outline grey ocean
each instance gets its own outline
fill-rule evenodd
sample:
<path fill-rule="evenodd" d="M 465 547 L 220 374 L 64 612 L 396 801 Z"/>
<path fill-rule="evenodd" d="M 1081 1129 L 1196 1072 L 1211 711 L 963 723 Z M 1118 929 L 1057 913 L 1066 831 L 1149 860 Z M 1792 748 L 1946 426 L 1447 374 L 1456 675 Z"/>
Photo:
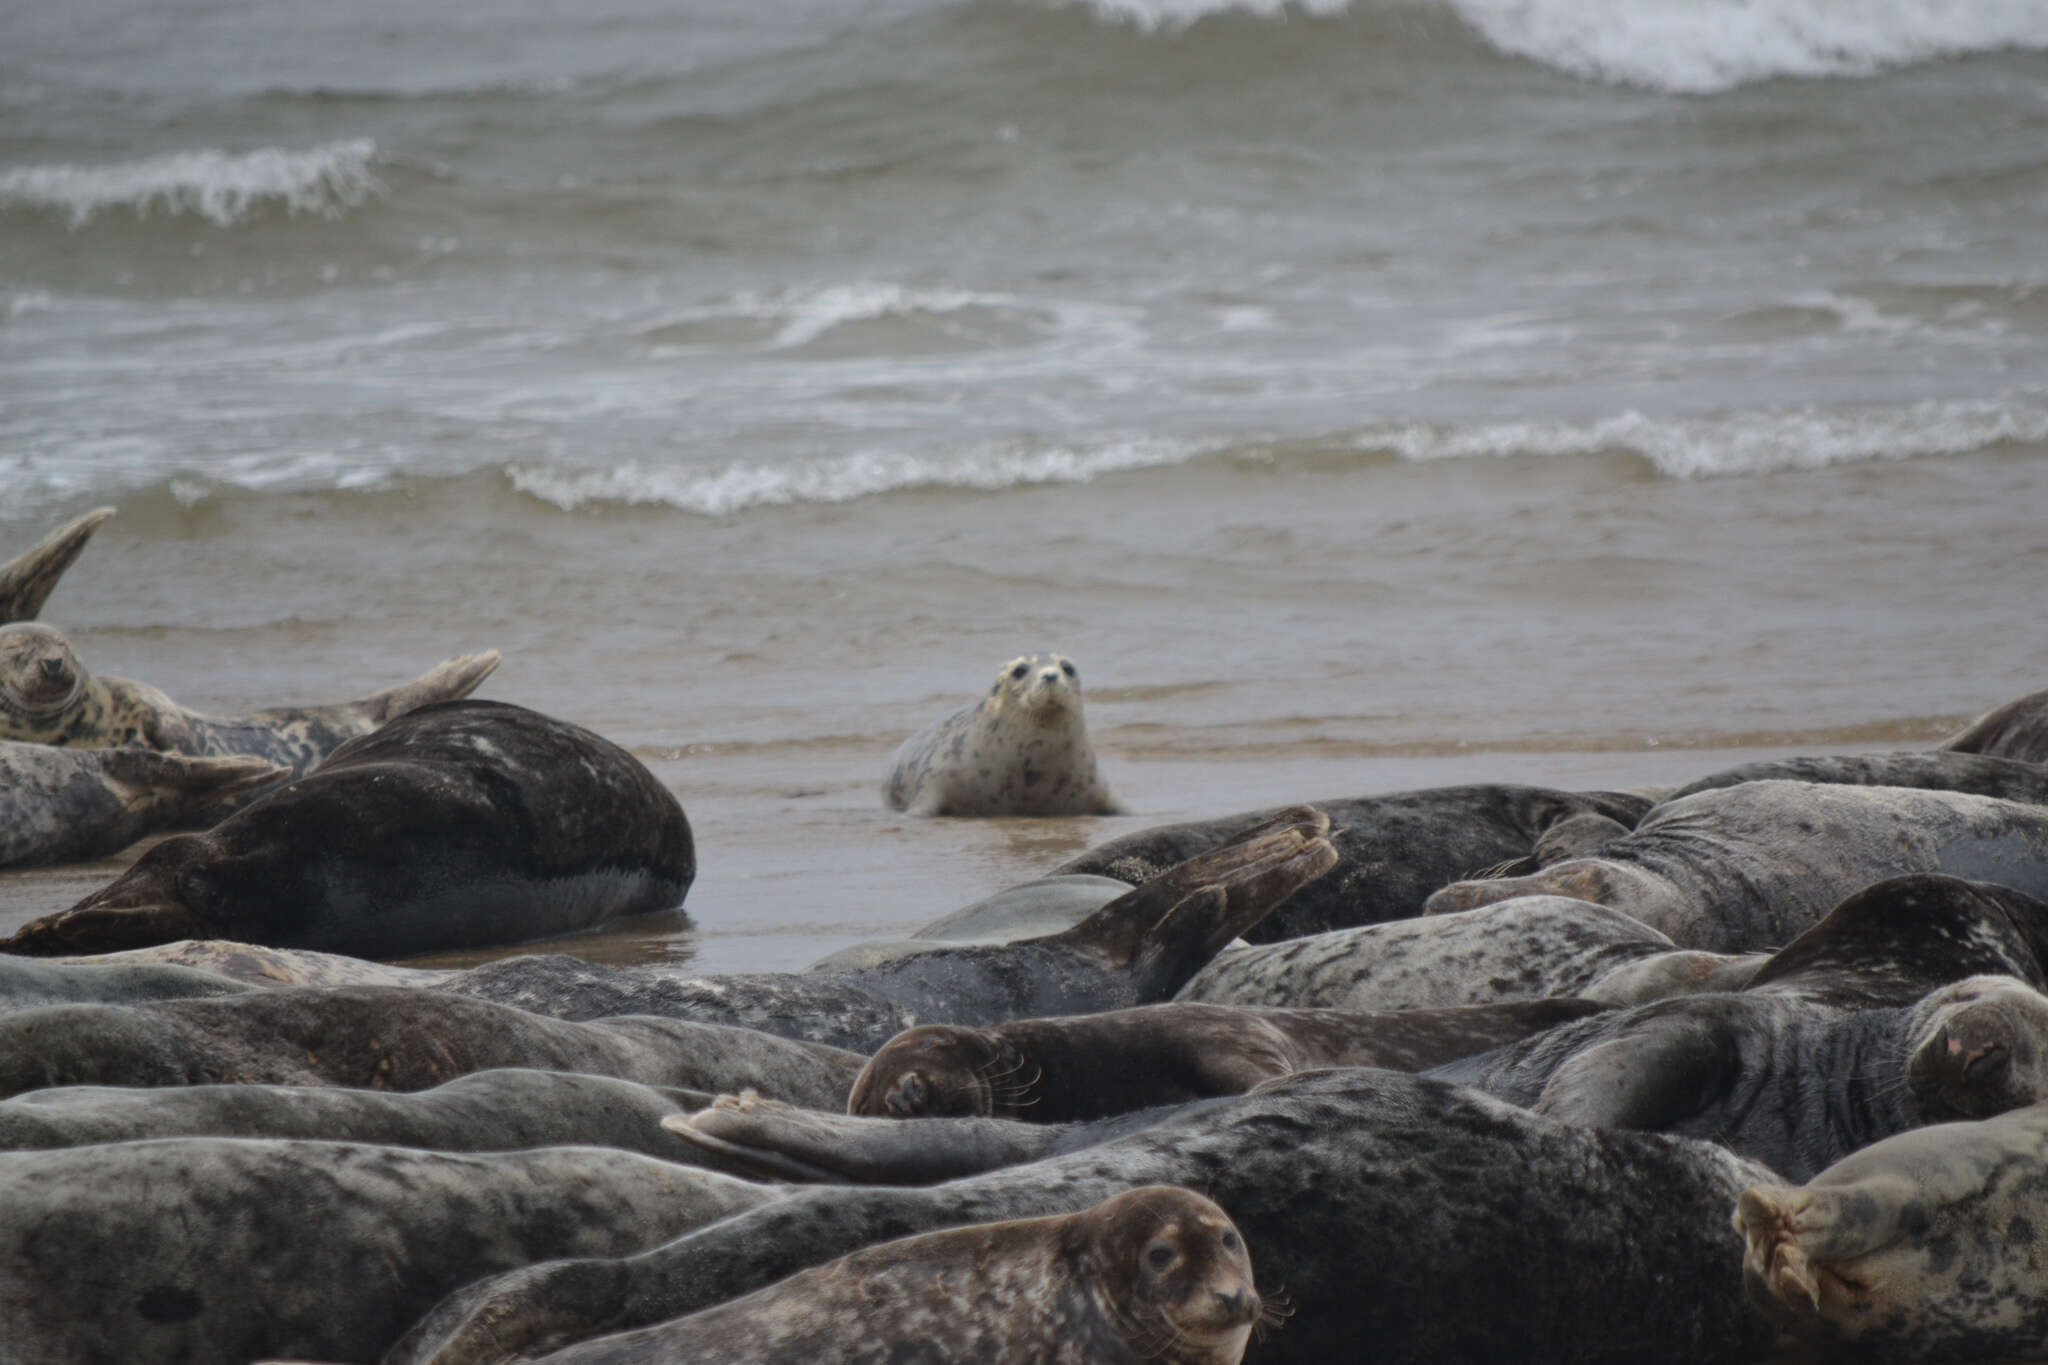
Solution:
<path fill-rule="evenodd" d="M 969 0 L 492 0 L 71 0 L 0 7 L 0 553 L 95 502 L 121 507 L 46 611 L 91 665 L 219 711 L 365 694 L 467 648 L 507 654 L 485 694 L 544 708 L 628 742 L 678 791 L 697 826 L 702 871 L 684 922 L 638 927 L 584 951 L 737 968 L 797 966 L 843 943 L 909 927 L 1141 824 L 1286 800 L 1495 778 L 1576 786 L 1675 783 L 1758 753 L 1916 746 L 2048 675 L 2048 5 L 2036 0 L 1317 0 Z M 1078 660 L 1104 769 L 1137 814 L 1099 820 L 919 822 L 883 812 L 877 788 L 894 744 L 1038 648 Z M 105 880 L 105 866 L 0 878 L 0 932 Z"/>

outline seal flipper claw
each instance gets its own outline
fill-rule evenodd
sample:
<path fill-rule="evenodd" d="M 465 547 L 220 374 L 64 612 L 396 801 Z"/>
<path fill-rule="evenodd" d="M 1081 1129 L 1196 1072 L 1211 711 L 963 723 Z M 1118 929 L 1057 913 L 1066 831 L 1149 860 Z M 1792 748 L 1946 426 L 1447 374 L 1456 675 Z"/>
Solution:
<path fill-rule="evenodd" d="M 0 567 L 0 623 L 33 620 L 62 575 L 76 559 L 99 526 L 115 514 L 114 507 L 97 507 L 50 532 L 42 541 Z"/>

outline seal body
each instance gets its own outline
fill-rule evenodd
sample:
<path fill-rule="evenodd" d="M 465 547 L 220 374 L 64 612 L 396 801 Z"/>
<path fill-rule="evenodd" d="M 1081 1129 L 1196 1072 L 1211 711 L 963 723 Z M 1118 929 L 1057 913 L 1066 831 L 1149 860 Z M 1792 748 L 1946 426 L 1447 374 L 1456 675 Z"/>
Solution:
<path fill-rule="evenodd" d="M 1039 654 L 1017 657 L 1005 665 L 985 698 L 959 709 L 906 740 L 893 755 L 883 791 L 889 809 L 929 816 L 1042 816 L 1118 814 L 1123 808 L 1102 778 L 1085 728 L 1078 673 L 1072 661 L 1058 654 Z"/>
<path fill-rule="evenodd" d="M 1941 749 L 2048 764 L 2048 688 L 2024 696 L 1994 708 L 1942 742 Z"/>
<path fill-rule="evenodd" d="M 544 1357 L 552 1365 L 620 1365 L 698 1358 L 738 1365 L 888 1365 L 914 1350 L 916 1359 L 938 1365 L 1237 1365 L 1263 1308 L 1239 1231 L 1220 1207 L 1191 1191 L 1153 1185 L 1117 1195 L 1083 1212 L 943 1230 L 865 1248 L 725 1304 L 654 1327 L 597 1339 Z"/>
<path fill-rule="evenodd" d="M 1481 784 L 1429 789 L 1314 803 L 1330 815 L 1339 863 L 1330 875 L 1304 888 L 1245 935 L 1251 942 L 1268 942 L 1419 915 L 1429 895 L 1448 883 L 1525 859 L 1548 832 L 1581 816 L 1597 822 L 1607 836 L 1624 834 L 1651 805 L 1649 799 L 1614 793 L 1580 793 L 1505 784 Z M 1061 865 L 1057 873 L 1105 875 L 1136 884 L 1271 817 L 1272 811 L 1255 811 L 1207 821 L 1156 827 L 1111 840 Z"/>
<path fill-rule="evenodd" d="M 0 624 L 34 619 L 63 573 L 70 567 L 100 525 L 114 515 L 115 508 L 100 507 L 86 513 L 53 530 L 29 550 L 0 565 Z"/>
<path fill-rule="evenodd" d="M 256 756 L 303 774 L 346 742 L 422 705 L 465 697 L 495 670 L 501 658 L 496 651 L 451 658 L 416 680 L 360 700 L 330 705 L 270 709 L 235 718 L 214 717 L 186 709 L 149 684 L 88 673 L 63 635 L 46 626 L 25 623 L 0 627 L 0 737 L 61 747 L 139 747 L 198 756 Z"/>
<path fill-rule="evenodd" d="M 2048 802 L 2048 768 L 2037 761 L 1964 752 L 1940 751 L 1804 757 L 1760 761 L 1717 772 L 1674 790 L 1663 799 L 1671 802 L 1697 793 L 1754 781 L 1783 780 L 1825 784 L 1914 788 L 1950 791 L 2037 804 Z"/>
<path fill-rule="evenodd" d="M 0 949 L 49 955 L 129 948 L 187 938 L 226 938 L 369 957 L 396 957 L 444 948 L 520 941 L 678 905 L 695 873 L 690 827 L 678 802 L 630 753 L 584 729 L 502 702 L 452 702 L 417 709 L 340 749 L 314 773 L 270 791 L 205 834 L 175 836 L 151 848 L 123 876 L 70 910 L 27 924 Z"/>
<path fill-rule="evenodd" d="M 148 833 L 182 826 L 201 811 L 226 798 L 270 784 L 285 775 L 285 769 L 257 757 L 197 758 L 126 749 L 67 750 L 13 741 L 0 741 L 0 868 L 92 860 L 114 854 Z"/>

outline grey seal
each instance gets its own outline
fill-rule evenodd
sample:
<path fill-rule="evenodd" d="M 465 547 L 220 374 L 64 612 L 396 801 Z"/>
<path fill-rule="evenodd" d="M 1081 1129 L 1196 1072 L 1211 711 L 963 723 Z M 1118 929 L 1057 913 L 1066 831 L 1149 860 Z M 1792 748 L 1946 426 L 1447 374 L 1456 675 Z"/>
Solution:
<path fill-rule="evenodd" d="M 21 867 L 90 860 L 115 854 L 146 834 L 187 825 L 194 816 L 222 800 L 276 782 L 287 770 L 257 757 L 197 758 L 131 749 L 68 750 L 14 741 L 0 741 L 0 867 Z"/>
<path fill-rule="evenodd" d="M 1010 887 L 944 916 L 903 939 L 870 940 L 843 948 L 810 965 L 808 972 L 830 972 L 874 966 L 889 959 L 923 953 L 960 943 L 996 944 L 1055 934 L 1075 927 L 1111 901 L 1130 892 L 1131 884 L 1105 877 L 1055 875 Z"/>
<path fill-rule="evenodd" d="M 630 753 L 583 728 L 505 703 L 462 701 L 422 706 L 341 747 L 313 773 L 266 792 L 205 834 L 176 835 L 150 849 L 118 879 L 72 908 L 23 926 L 0 950 L 46 956 L 128 948 L 189 938 L 225 938 L 374 957 L 395 957 L 443 948 L 522 941 L 678 905 L 695 874 L 695 853 L 688 821 L 675 797 Z"/>
<path fill-rule="evenodd" d="M 378 985 L 383 986 L 431 986 L 455 976 L 455 970 L 396 966 L 337 954 L 275 948 L 226 940 L 205 940 L 179 940 L 143 948 L 49 960 L 49 964 L 91 968 L 150 965 L 186 967 L 253 987 Z M 10 961 L 0 955 L 0 967 Z"/>
<path fill-rule="evenodd" d="M 1759 761 L 1722 770 L 1686 784 L 1665 795 L 1663 801 L 1676 801 L 1693 794 L 1753 781 L 1780 780 L 1828 784 L 1944 790 L 2036 804 L 2048 803 L 2048 769 L 2036 761 L 1936 750 L 1838 756 L 1811 756 Z"/>
<path fill-rule="evenodd" d="M 1237 1365 L 1264 1309 L 1241 1238 L 1225 1211 L 1198 1193 L 1166 1186 L 1147 1186 L 1115 1196 L 1082 1212 L 946 1229 L 865 1248 L 729 1302 L 661 1325 L 590 1341 L 544 1357 L 548 1365 L 626 1365 L 692 1359 L 731 1365 L 889 1365 L 909 1359 L 940 1365 Z"/>
<path fill-rule="evenodd" d="M 134 963 L 79 965 L 0 956 L 0 1013 L 60 1004 L 133 1003 L 150 1000 L 200 998 L 246 993 L 255 987 L 212 972 L 174 964 Z"/>
<path fill-rule="evenodd" d="M 1562 840 L 1570 831 L 1596 830 L 1602 838 L 1627 831 L 1652 804 L 1648 798 L 1618 793 L 1574 793 L 1549 788 L 1480 783 L 1312 803 L 1330 815 L 1338 865 L 1330 875 L 1306 887 L 1245 934 L 1251 942 L 1268 942 L 1419 915 L 1429 895 L 1451 882 L 1524 860 L 1546 835 Z M 1062 864 L 1055 873 L 1104 875 L 1137 884 L 1268 819 L 1273 813 L 1264 809 L 1200 822 L 1154 827 L 1108 841 Z"/>
<path fill-rule="evenodd" d="M 2048 763 L 2048 688 L 2025 695 L 1994 708 L 1942 741 L 1939 747 L 1946 750 L 2022 760 L 2037 763 Z"/>
<path fill-rule="evenodd" d="M 31 548 L 0 565 L 0 624 L 34 619 L 65 571 L 71 566 L 99 526 L 116 513 L 113 507 L 97 507 L 54 529 Z"/>
<path fill-rule="evenodd" d="M 1100 774 L 1086 730 L 1078 674 L 1072 660 L 1058 654 L 1032 654 L 1006 662 L 986 696 L 951 713 L 906 740 L 893 755 L 883 791 L 887 808 L 925 816 L 1041 816 L 1118 814 L 1124 809 Z"/>

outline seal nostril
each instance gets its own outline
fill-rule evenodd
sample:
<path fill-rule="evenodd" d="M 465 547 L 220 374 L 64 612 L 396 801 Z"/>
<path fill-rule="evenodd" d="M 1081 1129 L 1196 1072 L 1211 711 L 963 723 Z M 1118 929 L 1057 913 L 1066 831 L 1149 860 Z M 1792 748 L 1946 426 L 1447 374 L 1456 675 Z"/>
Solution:
<path fill-rule="evenodd" d="M 1995 1043 L 1984 1045 L 1971 1054 L 1964 1064 L 1963 1071 L 1965 1080 L 1974 1083 L 1986 1083 L 2005 1068 L 2007 1061 L 2007 1052 L 2003 1046 Z"/>
<path fill-rule="evenodd" d="M 48 658 L 40 661 L 41 671 L 45 677 L 54 680 L 61 679 L 64 673 L 64 663 L 62 659 L 56 658 Z"/>

